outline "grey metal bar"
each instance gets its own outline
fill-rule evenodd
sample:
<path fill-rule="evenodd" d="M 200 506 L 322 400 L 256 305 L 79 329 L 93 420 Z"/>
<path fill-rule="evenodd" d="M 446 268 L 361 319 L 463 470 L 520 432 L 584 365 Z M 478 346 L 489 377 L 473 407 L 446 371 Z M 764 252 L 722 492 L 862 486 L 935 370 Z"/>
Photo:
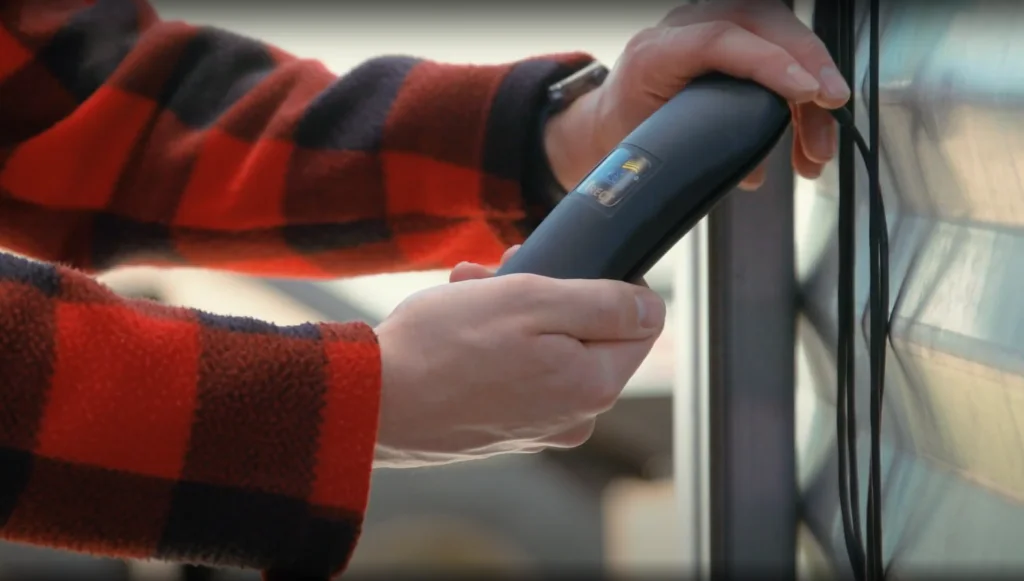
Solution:
<path fill-rule="evenodd" d="M 791 579 L 796 575 L 796 541 L 797 511 L 795 417 L 795 365 L 794 180 L 790 162 L 791 135 L 787 134 L 769 160 L 769 178 L 758 192 L 735 191 L 708 218 L 710 420 L 709 425 L 710 565 L 713 578 L 757 577 Z"/>

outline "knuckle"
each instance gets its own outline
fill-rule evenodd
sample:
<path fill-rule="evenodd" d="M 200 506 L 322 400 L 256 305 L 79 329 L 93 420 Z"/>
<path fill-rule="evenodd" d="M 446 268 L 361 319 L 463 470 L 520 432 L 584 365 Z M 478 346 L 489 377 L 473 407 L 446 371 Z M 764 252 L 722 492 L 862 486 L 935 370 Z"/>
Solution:
<path fill-rule="evenodd" d="M 667 25 L 681 25 L 691 21 L 697 16 L 706 4 L 695 4 L 691 3 L 677 6 L 668 12 L 661 22 Z"/>
<path fill-rule="evenodd" d="M 741 21 L 755 14 L 763 14 L 765 9 L 773 2 L 766 2 L 763 0 L 727 0 L 723 3 L 722 7 L 734 20 Z"/>
<path fill-rule="evenodd" d="M 719 20 L 723 21 L 742 22 L 747 15 L 756 11 L 761 10 L 766 2 L 762 0 L 718 0 L 714 2 L 699 2 L 680 5 L 670 11 L 663 21 L 667 24 L 682 26 L 703 22 Z"/>
<path fill-rule="evenodd" d="M 787 8 L 783 2 L 776 0 L 723 0 L 720 4 L 720 8 L 724 14 L 734 21 L 746 24 L 755 19 L 762 19 L 769 16 L 787 13 L 793 14 L 791 10 Z"/>
<path fill-rule="evenodd" d="M 511 298 L 527 298 L 539 292 L 543 286 L 543 277 L 532 274 L 517 274 L 509 274 L 505 277 L 504 288 L 506 295 Z"/>
<path fill-rule="evenodd" d="M 770 44 L 763 48 L 759 56 L 762 63 L 766 64 L 776 63 L 781 70 L 786 70 L 791 65 L 796 63 L 792 55 L 786 49 L 774 44 Z"/>
<path fill-rule="evenodd" d="M 726 41 L 730 36 L 735 35 L 740 28 L 737 24 L 731 21 L 718 19 L 693 25 L 691 29 L 695 36 L 700 46 L 709 47 Z"/>
<path fill-rule="evenodd" d="M 807 59 L 819 59 L 829 58 L 827 49 L 819 37 L 809 30 L 804 33 L 802 33 L 796 38 L 791 43 L 793 55 L 798 58 Z"/>
<path fill-rule="evenodd" d="M 628 56 L 634 56 L 643 52 L 664 33 L 662 27 L 650 27 L 641 30 L 629 39 L 623 52 Z"/>

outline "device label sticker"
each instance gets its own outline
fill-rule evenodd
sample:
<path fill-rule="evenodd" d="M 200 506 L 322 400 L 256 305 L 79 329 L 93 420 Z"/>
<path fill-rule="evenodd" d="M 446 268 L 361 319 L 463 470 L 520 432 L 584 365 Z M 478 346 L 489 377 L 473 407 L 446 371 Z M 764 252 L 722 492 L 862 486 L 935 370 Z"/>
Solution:
<path fill-rule="evenodd" d="M 637 184 L 654 165 L 652 159 L 635 150 L 620 147 L 607 156 L 595 170 L 591 172 L 577 188 L 578 192 L 591 197 L 603 206 L 610 208 L 619 204 L 631 194 Z"/>

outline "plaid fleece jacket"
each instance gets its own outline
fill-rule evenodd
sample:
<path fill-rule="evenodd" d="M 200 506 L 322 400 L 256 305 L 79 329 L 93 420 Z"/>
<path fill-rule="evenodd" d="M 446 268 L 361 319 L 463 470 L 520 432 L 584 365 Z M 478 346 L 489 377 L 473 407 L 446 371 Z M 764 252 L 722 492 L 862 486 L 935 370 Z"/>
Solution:
<path fill-rule="evenodd" d="M 551 206 L 522 185 L 537 138 L 544 87 L 590 61 L 584 54 L 558 55 L 499 66 L 448 65 L 405 57 L 374 58 L 339 79 L 317 63 L 221 30 L 161 20 L 144 0 L 3 0 L 0 4 L 0 245 L 44 263 L 0 253 L 0 538 L 118 557 L 167 559 L 264 569 L 268 578 L 323 578 L 342 571 L 353 550 L 365 511 L 376 432 L 380 379 L 379 353 L 373 330 L 363 323 L 309 324 L 289 327 L 120 298 L 84 274 L 120 264 L 194 265 L 251 274 L 316 278 L 450 266 L 463 259 L 493 264 L 505 247 L 522 239 Z"/>

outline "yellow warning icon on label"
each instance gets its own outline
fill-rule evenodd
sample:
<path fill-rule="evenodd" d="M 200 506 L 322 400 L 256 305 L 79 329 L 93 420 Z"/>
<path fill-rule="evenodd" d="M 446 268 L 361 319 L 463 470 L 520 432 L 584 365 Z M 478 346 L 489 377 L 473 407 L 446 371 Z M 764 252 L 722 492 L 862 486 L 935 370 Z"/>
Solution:
<path fill-rule="evenodd" d="M 622 164 L 621 168 L 630 171 L 634 173 L 640 173 L 644 168 L 644 164 L 639 160 L 630 160 Z"/>

